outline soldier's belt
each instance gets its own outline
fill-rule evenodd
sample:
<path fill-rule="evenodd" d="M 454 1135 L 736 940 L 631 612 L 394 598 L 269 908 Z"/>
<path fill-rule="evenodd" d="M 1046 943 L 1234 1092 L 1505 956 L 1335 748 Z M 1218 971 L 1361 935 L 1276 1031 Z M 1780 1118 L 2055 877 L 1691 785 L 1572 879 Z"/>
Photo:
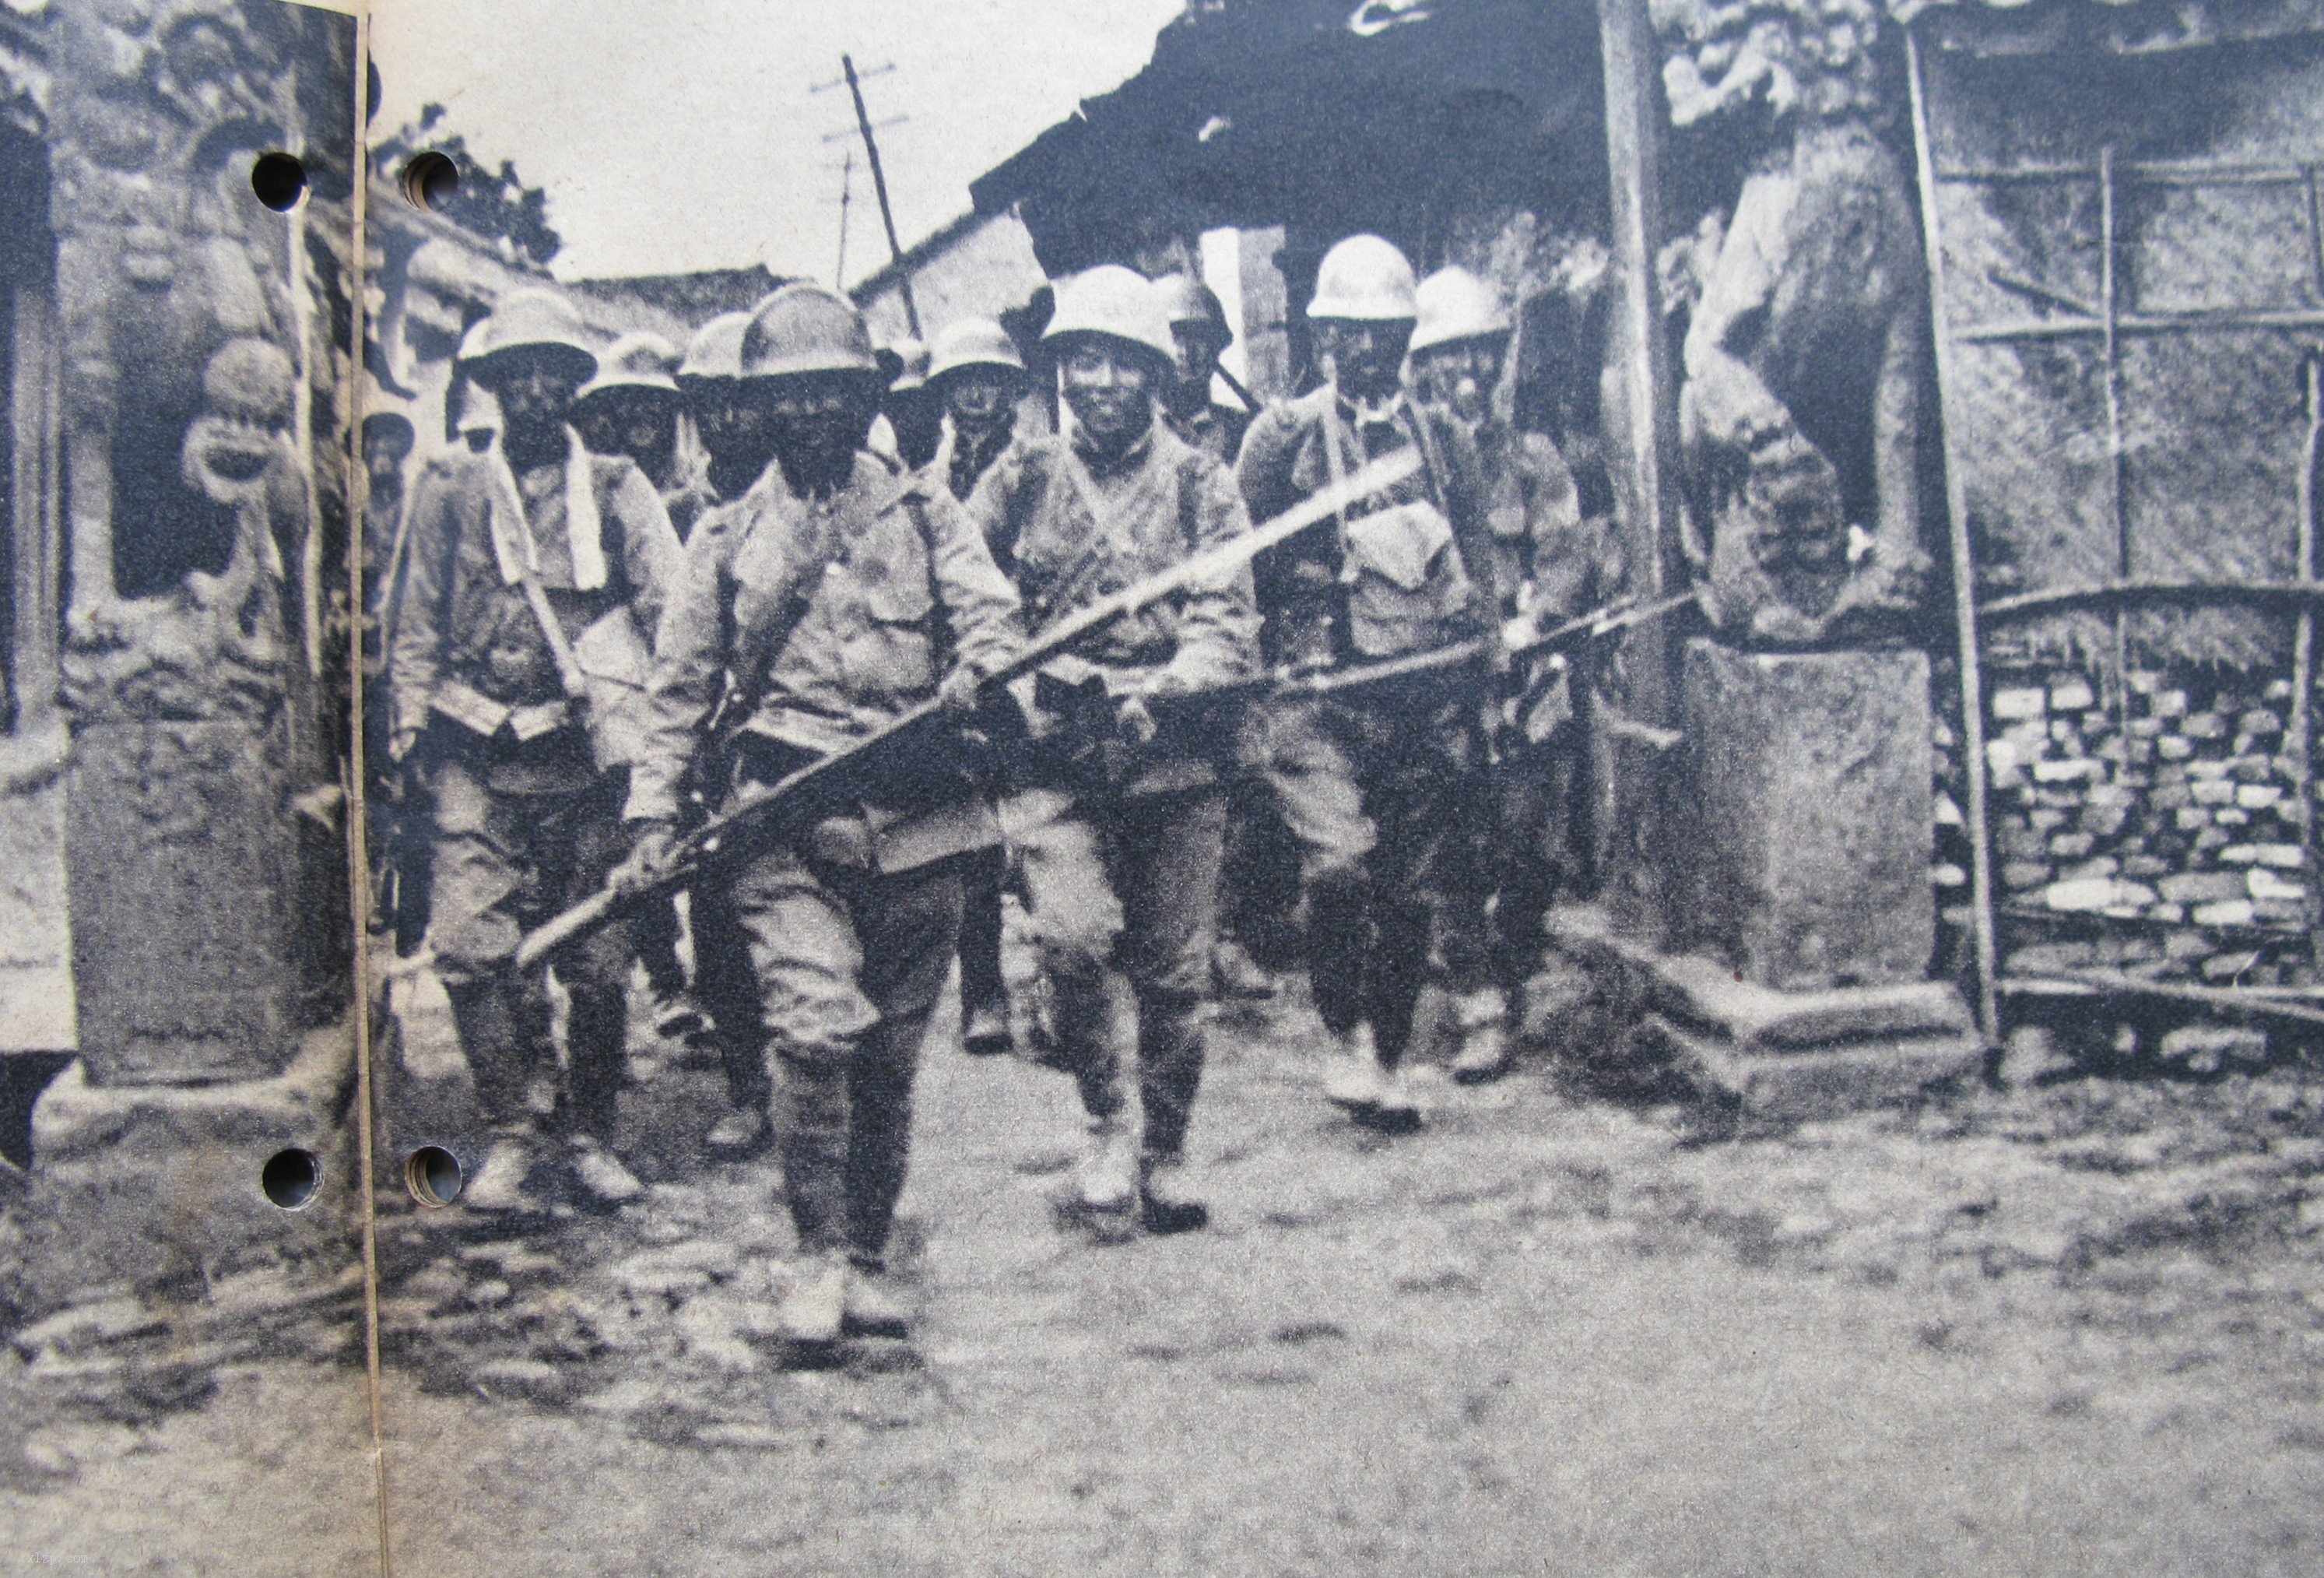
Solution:
<path fill-rule="evenodd" d="M 529 743 L 560 730 L 574 721 L 570 705 L 562 700 L 535 705 L 512 706 L 497 701 L 459 680 L 439 680 L 430 696 L 430 711 L 482 739 L 493 739 L 504 728 L 520 743 Z"/>

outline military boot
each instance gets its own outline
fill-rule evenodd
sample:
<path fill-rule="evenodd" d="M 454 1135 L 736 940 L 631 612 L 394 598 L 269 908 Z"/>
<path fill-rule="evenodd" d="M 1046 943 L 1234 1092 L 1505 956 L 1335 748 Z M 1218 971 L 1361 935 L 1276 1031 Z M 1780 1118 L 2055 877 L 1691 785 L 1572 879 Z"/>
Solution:
<path fill-rule="evenodd" d="M 908 1306 L 900 1288 L 882 1266 L 858 1260 L 850 1266 L 843 1298 L 843 1328 L 851 1334 L 899 1338 L 908 1334 L 910 1317 Z"/>
<path fill-rule="evenodd" d="M 495 1137 L 484 1158 L 458 1196 L 471 1210 L 488 1212 L 515 1212 L 539 1209 L 541 1203 L 525 1189 L 533 1162 L 533 1149 L 523 1134 L 504 1131 Z"/>
<path fill-rule="evenodd" d="M 1324 1066 L 1322 1081 L 1323 1092 L 1330 1102 L 1359 1114 L 1377 1108 L 1386 1092 L 1386 1078 L 1379 1062 L 1372 1027 L 1361 1021 L 1337 1038 L 1338 1047 Z"/>
<path fill-rule="evenodd" d="M 1460 1050 L 1449 1066 L 1450 1076 L 1461 1084 L 1480 1084 L 1498 1079 L 1508 1072 L 1513 1056 L 1513 1043 L 1508 1032 L 1508 1006 L 1504 994 L 1494 987 L 1462 995 L 1454 1002 L 1454 1013 L 1462 1036 Z"/>
<path fill-rule="evenodd" d="M 1176 1155 L 1148 1155 L 1141 1158 L 1139 1195 L 1142 1223 L 1148 1233 L 1172 1234 L 1202 1230 L 1210 1223 L 1207 1204 L 1185 1193 L 1183 1157 Z"/>
<path fill-rule="evenodd" d="M 1091 1127 L 1091 1147 L 1076 1170 L 1076 1188 L 1080 1204 L 1090 1210 L 1113 1212 L 1128 1210 L 1139 1190 L 1138 1145 L 1120 1112 L 1093 1121 Z"/>
<path fill-rule="evenodd" d="M 644 1186 L 615 1154 L 596 1139 L 586 1135 L 575 1137 L 571 1142 L 569 1162 L 574 1179 L 586 1197 L 596 1205 L 609 1207 L 632 1203 L 645 1195 Z"/>
<path fill-rule="evenodd" d="M 802 1258 L 793 1282 L 779 1307 L 778 1317 L 782 1334 L 795 1343 L 824 1346 L 838 1341 L 844 1327 L 849 1267 L 844 1256 L 834 1251 Z"/>
<path fill-rule="evenodd" d="M 1388 1134 L 1406 1134 L 1422 1127 L 1422 1116 L 1407 1071 L 1400 1066 L 1394 1070 L 1381 1072 L 1378 1099 L 1370 1107 L 1352 1113 L 1358 1122 Z"/>
<path fill-rule="evenodd" d="M 964 1048 L 970 1055 L 981 1057 L 998 1056 L 1010 1051 L 1013 1045 L 1006 1002 L 986 1002 L 975 1005 L 964 1015 L 963 1035 Z"/>

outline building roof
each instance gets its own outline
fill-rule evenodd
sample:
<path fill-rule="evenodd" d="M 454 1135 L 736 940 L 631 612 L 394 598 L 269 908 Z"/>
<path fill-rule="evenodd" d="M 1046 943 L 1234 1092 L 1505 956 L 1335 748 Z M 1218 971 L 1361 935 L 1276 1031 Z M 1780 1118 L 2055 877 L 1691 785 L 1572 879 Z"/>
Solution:
<path fill-rule="evenodd" d="M 1159 33 L 1150 63 L 1116 91 L 1093 99 L 971 185 L 977 213 L 1019 209 L 1052 274 L 1127 255 L 1138 243 L 1120 228 L 1139 224 L 1177 231 L 1276 223 L 1332 235 L 1362 227 L 1414 242 L 1449 212 L 1505 204 L 1589 217 L 1604 202 L 1606 163 L 1599 126 L 1602 89 L 1594 6 L 1587 0 L 1200 0 Z"/>

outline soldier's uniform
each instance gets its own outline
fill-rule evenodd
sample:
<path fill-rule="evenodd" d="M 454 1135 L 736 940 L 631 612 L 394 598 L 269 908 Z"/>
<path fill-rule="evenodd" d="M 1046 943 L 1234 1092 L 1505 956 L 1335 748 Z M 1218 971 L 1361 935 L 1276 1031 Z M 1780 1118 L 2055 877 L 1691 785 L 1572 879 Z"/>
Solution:
<path fill-rule="evenodd" d="M 1490 999 L 1461 1006 L 1464 1028 L 1506 1019 L 1540 961 L 1545 916 L 1557 893 L 1578 875 L 1573 819 L 1586 752 L 1574 676 L 1566 659 L 1554 653 L 1521 674 L 1493 739 L 1486 774 L 1477 907 L 1489 912 L 1488 943 L 1492 975 Z M 1544 630 L 1599 605 L 1611 592 L 1609 547 L 1583 519 L 1572 475 L 1552 439 L 1489 420 L 1473 432 L 1484 474 L 1490 534 L 1488 584 L 1501 620 L 1526 619 Z"/>
<path fill-rule="evenodd" d="M 391 678 L 399 734 L 420 734 L 434 809 L 431 944 L 487 1118 L 504 1135 L 526 1127 L 528 1083 L 555 1067 L 543 971 L 518 979 L 511 962 L 522 934 L 597 889 L 627 848 L 619 819 L 628 766 L 641 740 L 646 644 L 681 553 L 655 492 L 628 459 L 589 457 L 574 438 L 567 462 L 512 475 L 498 452 L 449 451 L 432 459 L 412 489 L 409 578 L 394 637 Z M 572 1134 L 600 1141 L 610 1138 L 622 1070 L 630 940 L 617 923 L 570 946 L 550 961 L 571 998 L 564 1117 Z M 558 658 L 521 585 L 526 574 L 537 579 L 582 670 L 593 679 L 589 727 L 566 693 Z"/>
<path fill-rule="evenodd" d="M 730 682 L 736 787 L 771 782 L 807 761 L 853 744 L 935 693 L 948 662 L 990 673 L 1017 651 L 1016 597 L 954 500 L 866 452 L 857 453 L 847 485 L 823 498 L 797 497 L 775 464 L 741 500 L 713 512 L 697 527 L 656 642 L 649 745 L 633 777 L 626 814 L 634 820 L 672 820 L 706 722 Z M 993 844 L 998 830 L 991 809 L 937 751 L 884 770 L 876 782 L 834 789 L 804 817 L 798 836 L 770 844 L 720 873 L 759 986 L 762 1023 L 779 1066 L 779 1133 L 790 1210 L 802 1250 L 845 1283 L 841 1254 L 866 1271 L 880 1269 L 905 1170 L 918 1047 L 949 967 L 960 915 L 959 856 Z M 796 284 L 771 296 L 754 318 L 751 335 L 775 338 L 801 316 L 846 318 L 864 371 L 874 370 L 868 337 L 845 300 Z"/>
<path fill-rule="evenodd" d="M 1452 265 L 1421 281 L 1408 364 L 1416 390 L 1471 435 L 1480 461 L 1489 526 L 1485 551 L 1472 566 L 1499 625 L 1546 629 L 1597 605 L 1609 591 L 1615 568 L 1601 523 L 1585 522 L 1573 475 L 1553 440 L 1503 420 L 1492 403 L 1514 323 L 1499 290 L 1480 276 Z M 1481 771 L 1471 912 L 1488 937 L 1491 980 L 1453 1004 L 1463 1043 L 1452 1072 L 1462 1081 L 1492 1078 L 1507 1068 L 1511 1044 L 1507 1021 L 1542 953 L 1544 917 L 1558 891 L 1574 873 L 1577 857 L 1572 824 L 1584 749 L 1575 680 L 1563 654 L 1528 661 L 1506 689 Z"/>
<path fill-rule="evenodd" d="M 1251 420 L 1248 412 L 1208 401 L 1185 416 L 1165 411 L 1163 420 L 1184 444 L 1231 466 L 1239 457 L 1240 446 Z"/>
<path fill-rule="evenodd" d="M 1070 655 L 1060 690 L 1088 698 L 1092 717 L 1058 719 L 1056 731 L 1032 742 L 1013 774 L 1002 819 L 1021 872 L 1029 924 L 1052 987 L 1056 1051 L 1075 1075 L 1096 1133 L 1098 1165 L 1115 1180 L 1093 1204 L 1127 1205 L 1126 1183 L 1178 1164 L 1204 1061 L 1199 1011 L 1209 995 L 1226 810 L 1221 771 L 1228 731 L 1218 709 L 1167 710 L 1151 742 L 1116 739 L 1112 697 L 1148 687 L 1161 695 L 1210 687 L 1247 677 L 1255 663 L 1257 619 L 1247 571 L 1240 569 L 1108 628 Z M 1102 458 L 1078 431 L 1018 449 L 997 464 L 971 498 L 968 512 L 987 536 L 1014 542 L 1017 580 L 1032 632 L 1249 530 L 1249 521 L 1231 472 L 1156 422 L 1120 455 Z M 1151 289 L 1125 269 L 1087 273 L 1061 291 L 1050 338 L 1083 332 L 1118 333 L 1098 296 L 1111 285 L 1130 303 Z M 1125 1066 L 1136 1064 L 1143 1131 L 1123 1125 Z M 1148 1199 L 1148 1225 L 1194 1225 L 1165 1218 Z M 1167 352 L 1164 322 L 1157 317 L 1152 332 Z"/>
<path fill-rule="evenodd" d="M 1006 988 L 1002 969 L 1003 891 L 1009 874 L 1005 851 L 998 845 L 964 862 L 964 903 L 959 948 L 964 1045 L 972 1054 L 996 1055 L 1010 1048 Z M 989 319 L 967 318 L 948 326 L 934 342 L 926 377 L 940 400 L 954 374 L 980 366 L 1008 378 L 1027 375 L 1021 355 L 1001 325 Z M 949 416 L 927 475 L 964 503 L 991 466 L 1016 446 L 1016 414 L 1012 408 L 991 428 L 965 434 Z M 987 545 L 1005 575 L 1010 571 L 1009 539 L 987 537 Z"/>
<path fill-rule="evenodd" d="M 1260 755 L 1284 818 L 1301 845 L 1311 983 L 1317 1010 L 1347 1060 L 1333 1078 L 1343 1104 L 1406 1119 L 1412 1108 L 1396 1078 L 1419 992 L 1430 976 L 1456 996 L 1475 989 L 1485 975 L 1481 940 L 1467 906 L 1474 773 L 1481 751 L 1479 689 L 1473 671 L 1418 677 L 1336 697 L 1276 701 L 1254 709 Z M 1475 448 L 1457 424 L 1398 392 L 1378 410 L 1361 410 L 1328 383 L 1255 420 L 1238 463 L 1239 478 L 1252 518 L 1266 521 L 1374 460 L 1416 448 L 1419 474 L 1262 556 L 1254 568 L 1266 660 L 1277 666 L 1324 668 L 1397 657 L 1493 633 L 1490 601 L 1467 568 L 1489 558 L 1484 494 Z M 1375 1058 L 1379 1072 L 1359 1084 L 1352 1075 Z"/>

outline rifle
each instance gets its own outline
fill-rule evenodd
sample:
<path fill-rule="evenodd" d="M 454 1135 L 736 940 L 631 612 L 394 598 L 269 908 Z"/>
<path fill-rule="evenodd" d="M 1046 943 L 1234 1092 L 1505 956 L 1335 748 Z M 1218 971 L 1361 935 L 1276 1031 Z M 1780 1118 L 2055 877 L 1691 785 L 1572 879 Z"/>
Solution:
<path fill-rule="evenodd" d="M 1424 651 L 1345 668 L 1277 673 L 1261 682 L 1278 696 L 1327 696 L 1416 676 L 1456 669 L 1488 657 L 1495 643 L 1481 636 Z M 1696 599 L 1692 590 L 1649 601 L 1626 596 L 1545 630 L 1533 630 L 1511 638 L 1506 631 L 1500 640 L 1501 649 L 1512 659 L 1582 646 L 1692 604 Z"/>
<path fill-rule="evenodd" d="M 942 707 L 934 698 L 919 703 L 845 749 L 823 756 L 770 784 L 747 786 L 733 803 L 678 840 L 663 867 L 627 884 L 610 883 L 521 938 L 514 960 L 517 969 L 531 969 L 555 949 L 603 925 L 621 911 L 687 885 L 710 859 L 730 855 L 770 826 L 783 804 L 870 763 L 937 717 Z M 1271 520 L 1065 617 L 981 683 L 985 695 L 1030 673 L 1090 635 L 1204 580 L 1242 568 L 1260 554 L 1329 520 L 1360 499 L 1399 484 L 1419 473 L 1422 460 L 1416 449 L 1407 448 L 1368 465 Z"/>

